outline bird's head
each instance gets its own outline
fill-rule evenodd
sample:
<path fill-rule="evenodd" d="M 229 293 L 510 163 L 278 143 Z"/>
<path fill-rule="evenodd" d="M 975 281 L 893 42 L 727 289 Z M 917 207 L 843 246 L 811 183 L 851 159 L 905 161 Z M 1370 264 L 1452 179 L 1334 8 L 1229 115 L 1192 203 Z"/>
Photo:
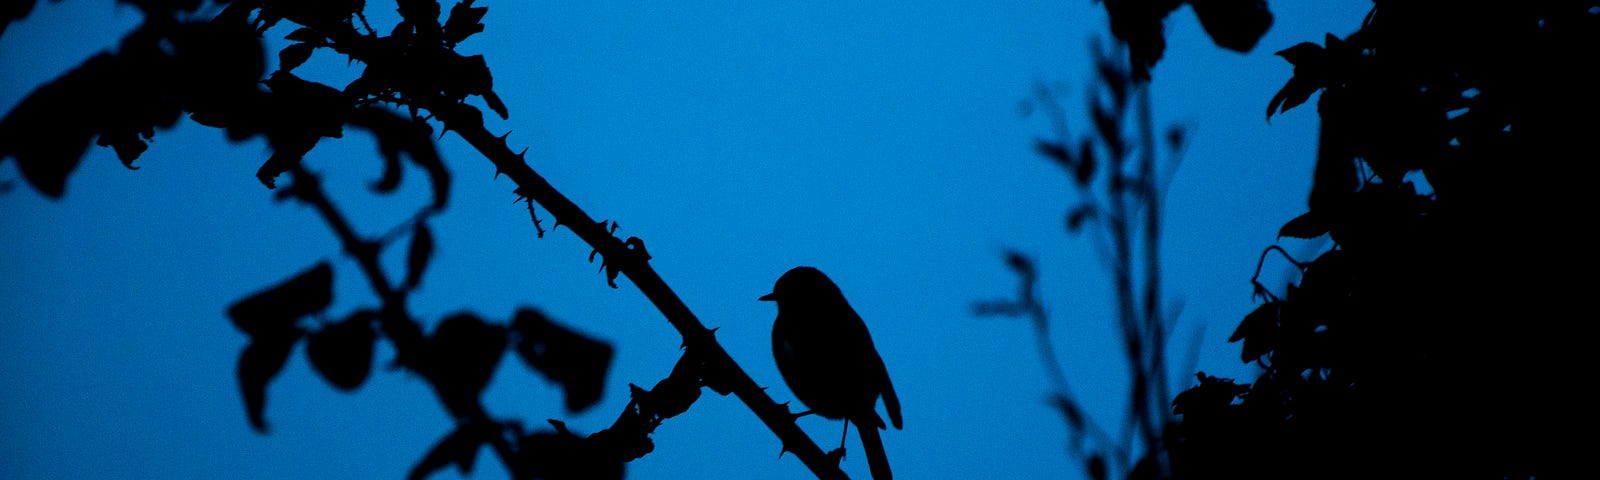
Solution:
<path fill-rule="evenodd" d="M 839 288 L 824 274 L 815 268 L 807 266 L 800 266 L 789 270 L 776 281 L 772 292 L 759 298 L 762 301 L 774 301 L 782 303 L 787 300 L 796 299 L 808 299 L 802 301 L 814 301 L 818 299 L 834 297 L 842 298 Z"/>

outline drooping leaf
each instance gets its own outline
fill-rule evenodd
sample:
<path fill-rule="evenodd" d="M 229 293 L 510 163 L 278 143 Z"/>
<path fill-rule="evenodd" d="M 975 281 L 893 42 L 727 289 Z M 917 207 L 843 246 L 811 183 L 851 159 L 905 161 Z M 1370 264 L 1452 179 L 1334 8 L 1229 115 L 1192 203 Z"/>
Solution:
<path fill-rule="evenodd" d="M 407 477 L 408 480 L 420 480 L 426 478 L 435 472 L 450 465 L 455 465 L 458 472 L 464 476 L 472 473 L 479 448 L 494 435 L 498 434 L 494 426 L 480 423 L 470 422 L 462 424 L 435 444 L 410 472 Z"/>
<path fill-rule="evenodd" d="M 301 333 L 298 328 L 273 334 L 254 336 L 251 342 L 242 352 L 237 365 L 237 375 L 247 415 L 252 426 L 258 433 L 266 433 L 268 429 L 264 414 L 267 387 L 271 380 L 281 371 Z"/>
<path fill-rule="evenodd" d="M 369 310 L 362 310 L 353 313 L 337 323 L 332 323 L 309 335 L 306 348 L 309 362 L 322 377 L 337 389 L 344 391 L 353 391 L 361 386 L 370 373 L 376 336 L 372 323 L 377 317 L 377 313 Z"/>
<path fill-rule="evenodd" d="M 422 360 L 422 372 L 434 387 L 450 412 L 457 416 L 465 415 L 476 407 L 480 394 L 494 375 L 507 344 L 507 333 L 505 327 L 487 324 L 473 314 L 461 313 L 446 318 L 437 326 L 428 340 L 428 357 Z"/>
<path fill-rule="evenodd" d="M 407 256 L 407 271 L 402 285 L 404 290 L 412 290 L 417 286 L 423 273 L 426 269 L 433 254 L 433 237 L 425 222 L 417 222 L 412 237 Z"/>
<path fill-rule="evenodd" d="M 1273 23 L 1273 18 L 1265 0 L 1188 0 L 1199 19 L 1203 28 L 1218 46 L 1243 53 L 1251 51 Z"/>
<path fill-rule="evenodd" d="M 604 383 L 614 352 L 610 345 L 590 338 L 554 323 L 538 311 L 531 309 L 521 309 L 516 314 L 512 328 L 518 333 L 517 352 L 528 365 L 563 386 L 565 395 L 565 406 L 570 411 L 579 411 L 593 405 L 602 396 Z"/>
<path fill-rule="evenodd" d="M 235 327 L 254 337 L 270 336 L 299 328 L 295 325 L 300 318 L 324 310 L 332 300 L 332 283 L 333 275 L 330 264 L 324 261 L 275 286 L 239 301 L 230 306 L 227 312 Z"/>

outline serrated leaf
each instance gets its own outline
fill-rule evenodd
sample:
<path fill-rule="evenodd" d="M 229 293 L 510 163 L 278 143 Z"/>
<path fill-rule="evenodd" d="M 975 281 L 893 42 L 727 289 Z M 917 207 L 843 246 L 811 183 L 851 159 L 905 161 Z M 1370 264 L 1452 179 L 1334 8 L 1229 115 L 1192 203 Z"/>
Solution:
<path fill-rule="evenodd" d="M 417 222 L 414 229 L 407 255 L 407 271 L 403 283 L 403 289 L 412 290 L 417 286 L 433 255 L 434 245 L 433 237 L 425 222 Z"/>
<path fill-rule="evenodd" d="M 554 323 L 541 313 L 530 308 L 517 311 L 512 327 L 518 334 L 517 353 L 528 365 L 563 386 L 567 411 L 576 412 L 590 407 L 601 398 L 605 380 L 614 352 L 609 344 L 592 339 Z"/>
<path fill-rule="evenodd" d="M 325 309 L 332 300 L 332 275 L 331 265 L 324 261 L 275 286 L 239 301 L 230 306 L 227 312 L 236 328 L 254 337 L 269 336 L 298 328 L 294 325 L 300 318 Z"/>
<path fill-rule="evenodd" d="M 377 317 L 376 312 L 364 310 L 355 312 L 338 322 L 326 326 L 308 336 L 306 351 L 310 364 L 326 381 L 341 391 L 353 391 L 361 386 L 370 373 L 376 336 L 372 323 Z"/>
<path fill-rule="evenodd" d="M 488 7 L 472 7 L 472 1 L 468 0 L 459 3 L 452 8 L 448 19 L 443 27 L 445 40 L 452 44 L 458 43 L 475 34 L 484 31 L 484 26 L 480 23 L 487 11 Z"/>

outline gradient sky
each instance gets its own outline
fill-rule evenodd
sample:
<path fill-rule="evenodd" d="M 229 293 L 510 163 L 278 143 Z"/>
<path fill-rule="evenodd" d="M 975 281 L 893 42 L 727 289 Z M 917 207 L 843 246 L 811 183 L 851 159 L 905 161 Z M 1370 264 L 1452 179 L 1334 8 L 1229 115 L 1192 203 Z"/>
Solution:
<path fill-rule="evenodd" d="M 971 316 L 972 302 L 1011 295 L 1015 285 L 999 254 L 1009 247 L 1038 256 L 1057 345 L 1077 394 L 1102 423 L 1118 423 L 1128 378 L 1112 329 L 1108 277 L 1090 242 L 1065 234 L 1060 221 L 1076 197 L 1065 174 L 1033 152 L 1033 141 L 1050 130 L 1043 118 L 1022 116 L 1019 106 L 1041 82 L 1064 85 L 1068 107 L 1081 111 L 1091 38 L 1105 36 L 1104 15 L 1090 0 L 1031 2 L 649 2 L 478 2 L 489 7 L 485 30 L 460 49 L 485 55 L 512 118 L 488 122 L 560 190 L 589 212 L 648 242 L 653 265 L 747 371 L 779 401 L 791 398 L 772 364 L 769 335 L 774 306 L 756 301 L 787 268 L 818 266 L 838 283 L 868 323 L 904 404 L 905 429 L 884 434 L 888 457 L 901 478 L 1076 478 L 1082 470 L 1066 452 L 1066 428 L 1046 402 L 1047 382 L 1026 323 Z M 332 260 L 336 275 L 334 317 L 376 301 L 321 219 L 303 205 L 274 203 L 253 175 L 267 155 L 264 141 L 229 144 L 220 132 L 185 121 L 159 135 L 131 172 L 107 149 L 92 149 L 57 202 L 34 192 L 11 161 L 0 166 L 0 478 L 401 478 L 452 425 L 422 380 L 379 370 L 357 394 L 338 393 L 322 382 L 298 352 L 268 391 L 269 436 L 254 434 L 246 420 L 233 369 L 246 339 L 223 314 L 228 304 L 320 261 Z M 1315 145 L 1315 115 L 1307 108 L 1264 121 L 1265 105 L 1292 70 L 1271 52 L 1356 28 L 1370 1 L 1273 2 L 1276 23 L 1253 53 L 1241 55 L 1214 47 L 1186 7 L 1169 19 L 1167 58 L 1154 70 L 1157 123 L 1193 125 L 1192 143 L 1172 180 L 1165 216 L 1164 273 L 1168 298 L 1183 305 L 1173 349 L 1181 355 L 1202 331 L 1200 369 L 1225 376 L 1250 376 L 1226 337 L 1253 305 L 1249 277 L 1280 224 L 1303 211 Z M 584 413 L 566 414 L 557 389 L 509 357 L 485 396 L 490 412 L 535 426 L 557 417 L 582 434 L 608 427 L 627 402 L 627 383 L 649 385 L 666 376 L 678 354 L 679 335 L 630 283 L 613 290 L 586 260 L 590 249 L 563 228 L 538 240 L 508 181 L 453 134 L 439 144 L 456 180 L 449 210 L 431 224 L 439 250 L 411 305 L 425 322 L 465 309 L 502 322 L 526 304 L 619 347 L 603 401 Z M 809 478 L 810 474 L 736 398 L 710 395 L 657 430 L 655 452 L 627 466 L 631 478 Z M 45 3 L 0 36 L 0 110 L 10 111 L 30 90 L 116 42 L 141 14 L 106 0 Z M 356 132 L 320 146 L 307 158 L 363 233 L 378 235 L 428 199 L 425 177 L 413 169 L 396 195 L 376 198 L 363 187 L 380 173 L 372 140 Z M 311 79 L 349 79 L 343 60 L 320 53 L 297 73 Z M 799 422 L 825 450 L 837 442 L 840 424 L 809 416 Z M 853 432 L 844 469 L 857 478 L 868 478 Z M 475 479 L 505 477 L 492 455 L 482 453 Z"/>

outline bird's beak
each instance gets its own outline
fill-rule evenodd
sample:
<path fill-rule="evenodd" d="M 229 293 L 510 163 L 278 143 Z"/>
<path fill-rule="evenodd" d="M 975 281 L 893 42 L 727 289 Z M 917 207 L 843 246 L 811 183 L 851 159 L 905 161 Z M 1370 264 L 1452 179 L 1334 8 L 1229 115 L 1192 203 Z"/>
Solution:
<path fill-rule="evenodd" d="M 769 293 L 758 298 L 758 301 L 775 301 L 775 294 Z"/>

